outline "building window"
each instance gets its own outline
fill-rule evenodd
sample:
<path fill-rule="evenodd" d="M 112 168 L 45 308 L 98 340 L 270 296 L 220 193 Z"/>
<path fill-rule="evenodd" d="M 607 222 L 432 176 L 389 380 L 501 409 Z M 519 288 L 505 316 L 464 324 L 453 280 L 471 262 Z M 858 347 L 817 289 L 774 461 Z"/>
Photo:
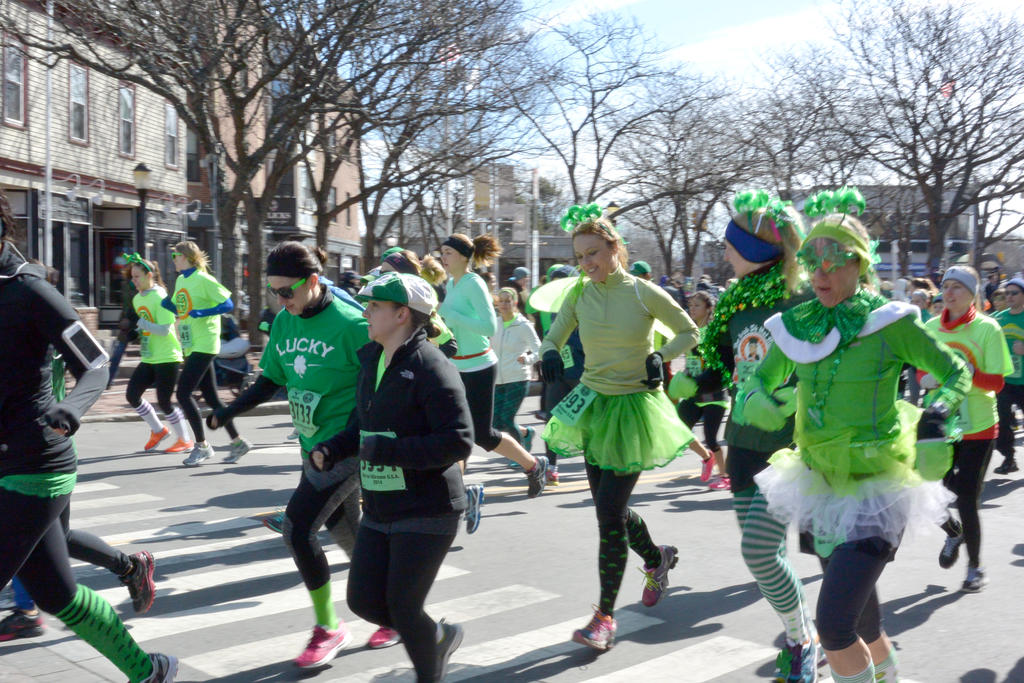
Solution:
<path fill-rule="evenodd" d="M 351 203 L 345 207 L 346 225 L 347 227 L 351 227 Z M 351 194 L 348 192 L 346 192 L 346 202 L 350 201 Z"/>
<path fill-rule="evenodd" d="M 165 162 L 167 166 L 177 167 L 179 163 L 178 161 L 179 149 L 178 114 L 174 107 L 169 103 L 165 103 Z"/>
<path fill-rule="evenodd" d="M 88 73 L 86 69 L 74 64 L 69 64 L 69 135 L 72 141 L 88 143 Z"/>
<path fill-rule="evenodd" d="M 3 60 L 3 116 L 5 122 L 24 127 L 26 120 L 25 114 L 26 92 L 26 62 L 22 47 L 15 45 L 8 45 L 4 47 Z"/>
<path fill-rule="evenodd" d="M 329 189 L 328 200 L 328 207 L 327 207 L 329 211 L 333 210 L 337 204 L 337 190 L 334 186 Z"/>
<path fill-rule="evenodd" d="M 186 178 L 188 182 L 201 182 L 199 156 L 199 147 L 198 138 L 195 132 L 190 129 L 186 135 Z"/>
<path fill-rule="evenodd" d="M 119 89 L 119 152 L 124 155 L 134 156 L 135 150 L 135 90 L 130 86 L 122 85 Z"/>

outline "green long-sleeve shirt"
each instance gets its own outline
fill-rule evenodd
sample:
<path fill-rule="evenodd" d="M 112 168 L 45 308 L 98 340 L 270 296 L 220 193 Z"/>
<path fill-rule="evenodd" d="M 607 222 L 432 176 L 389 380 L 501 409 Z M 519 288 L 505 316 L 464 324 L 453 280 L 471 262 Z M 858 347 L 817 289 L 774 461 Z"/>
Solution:
<path fill-rule="evenodd" d="M 560 350 L 577 325 L 586 358 L 581 383 L 604 395 L 623 395 L 647 390 L 643 382 L 646 378 L 645 360 L 653 350 L 653 323 L 656 318 L 666 324 L 676 335 L 658 350 L 667 361 L 693 348 L 699 339 L 698 328 L 667 292 L 645 280 L 638 279 L 617 268 L 601 284 L 587 280 L 580 290 L 571 292 L 567 297 L 541 346 L 541 356 L 547 350 Z"/>

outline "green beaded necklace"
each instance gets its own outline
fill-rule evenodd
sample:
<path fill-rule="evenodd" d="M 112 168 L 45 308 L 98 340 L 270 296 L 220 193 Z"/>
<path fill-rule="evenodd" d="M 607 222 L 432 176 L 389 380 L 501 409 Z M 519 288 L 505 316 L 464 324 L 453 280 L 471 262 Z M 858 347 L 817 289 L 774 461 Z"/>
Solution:
<path fill-rule="evenodd" d="M 705 329 L 705 333 L 699 347 L 699 354 L 703 357 L 705 367 L 719 374 L 722 378 L 724 387 L 731 388 L 732 380 L 719 352 L 719 344 L 721 336 L 728 333 L 728 323 L 736 312 L 751 308 L 770 308 L 783 299 L 789 297 L 783 272 L 783 264 L 781 260 L 764 273 L 752 274 L 739 279 L 723 293 L 715 307 L 712 318 Z"/>

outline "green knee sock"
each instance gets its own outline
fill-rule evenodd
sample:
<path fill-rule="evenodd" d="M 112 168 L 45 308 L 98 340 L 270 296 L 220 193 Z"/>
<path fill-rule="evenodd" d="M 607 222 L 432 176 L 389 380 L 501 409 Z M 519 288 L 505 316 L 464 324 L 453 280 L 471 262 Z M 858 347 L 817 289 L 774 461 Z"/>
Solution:
<path fill-rule="evenodd" d="M 76 594 L 70 603 L 54 616 L 60 620 L 71 630 L 107 658 L 134 683 L 144 680 L 152 674 L 152 664 L 147 653 L 139 647 L 109 603 L 89 588 L 78 584 Z"/>
<path fill-rule="evenodd" d="M 339 625 L 338 619 L 336 615 L 331 597 L 331 585 L 329 581 L 318 589 L 310 591 L 310 593 L 318 625 L 332 631 L 337 630 Z"/>
<path fill-rule="evenodd" d="M 894 649 L 891 649 L 886 659 L 879 663 L 875 663 L 875 679 L 876 683 L 896 683 L 898 680 L 898 660 Z"/>
<path fill-rule="evenodd" d="M 832 676 L 834 683 L 875 683 L 875 670 L 873 665 L 869 663 L 868 668 L 859 673 L 848 676 L 841 676 L 833 671 Z"/>

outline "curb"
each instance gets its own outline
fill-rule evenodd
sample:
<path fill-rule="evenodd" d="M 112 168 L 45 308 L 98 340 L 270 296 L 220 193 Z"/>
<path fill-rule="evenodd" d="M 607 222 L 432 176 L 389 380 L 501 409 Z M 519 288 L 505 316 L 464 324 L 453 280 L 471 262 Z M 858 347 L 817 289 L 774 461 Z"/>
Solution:
<path fill-rule="evenodd" d="M 290 415 L 289 405 L 287 401 L 270 401 L 259 405 L 244 413 L 244 416 Z M 133 412 L 123 413 L 87 414 L 82 418 L 81 423 L 126 422 L 139 421 L 139 416 Z M 207 409 L 200 412 L 204 419 L 211 411 Z"/>

